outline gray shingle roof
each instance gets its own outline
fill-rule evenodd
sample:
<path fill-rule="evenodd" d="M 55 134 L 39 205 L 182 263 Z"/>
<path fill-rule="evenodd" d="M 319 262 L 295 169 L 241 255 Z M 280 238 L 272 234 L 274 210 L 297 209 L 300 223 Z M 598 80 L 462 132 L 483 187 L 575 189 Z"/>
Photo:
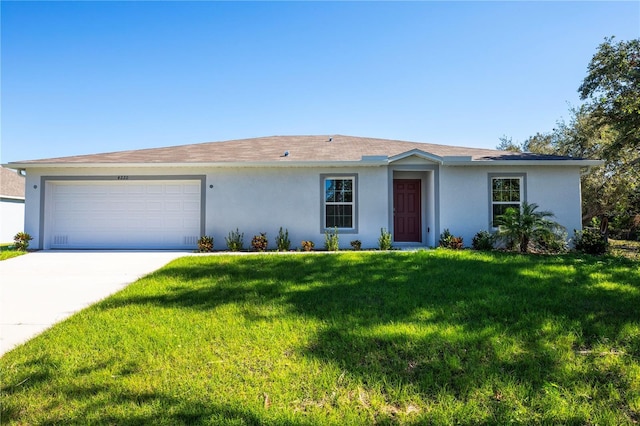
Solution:
<path fill-rule="evenodd" d="M 469 157 L 473 160 L 566 160 L 574 158 L 461 147 L 416 142 L 338 135 L 321 135 L 317 136 L 275 136 L 217 142 L 211 142 L 187 145 L 55 158 L 14 162 L 21 165 L 56 164 L 112 164 L 125 163 L 129 164 L 178 163 L 239 163 L 302 162 L 326 162 L 359 161 L 365 156 L 382 156 L 391 157 L 415 150 L 419 150 L 438 157 Z M 285 151 L 289 152 L 289 156 L 284 156 Z"/>
<path fill-rule="evenodd" d="M 2 167 L 0 167 L 0 196 L 16 198 L 25 198 L 25 178 L 13 170 Z"/>

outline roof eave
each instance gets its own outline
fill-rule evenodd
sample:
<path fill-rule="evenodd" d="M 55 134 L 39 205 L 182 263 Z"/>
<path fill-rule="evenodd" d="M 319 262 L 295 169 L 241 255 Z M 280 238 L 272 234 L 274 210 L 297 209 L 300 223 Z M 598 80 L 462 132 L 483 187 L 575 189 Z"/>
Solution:
<path fill-rule="evenodd" d="M 453 160 L 447 161 L 446 158 L 443 162 L 443 166 L 488 166 L 492 167 L 499 166 L 565 166 L 588 167 L 602 166 L 605 162 L 601 160 L 586 160 L 582 159 L 578 160 L 568 159 L 544 160 L 461 160 Z"/>
<path fill-rule="evenodd" d="M 183 168 L 187 167 L 210 168 L 236 168 L 240 167 L 263 168 L 306 167 L 377 167 L 387 165 L 388 163 L 387 159 L 365 159 L 355 161 L 272 161 L 250 162 L 190 162 L 168 163 L 164 162 L 152 163 L 147 162 L 143 163 L 60 163 L 9 163 L 10 167 L 23 170 L 34 169 L 67 168 L 92 168 L 96 167 L 105 168 Z"/>
<path fill-rule="evenodd" d="M 249 167 L 253 168 L 318 167 L 380 167 L 411 156 L 417 156 L 443 165 L 456 167 L 465 166 L 486 166 L 490 167 L 503 166 L 562 166 L 595 167 L 604 165 L 604 160 L 567 159 L 527 160 L 474 160 L 469 157 L 439 157 L 422 153 L 410 152 L 391 157 L 378 156 L 364 157 L 360 160 L 342 161 L 297 161 L 293 160 L 249 162 L 179 162 L 175 163 L 161 162 L 149 162 L 139 163 L 133 162 L 121 163 L 89 162 L 85 163 L 47 162 L 30 163 L 32 162 L 2 164 L 6 167 L 25 170 L 32 169 L 71 168 L 174 168 L 179 167 L 230 168 Z"/>

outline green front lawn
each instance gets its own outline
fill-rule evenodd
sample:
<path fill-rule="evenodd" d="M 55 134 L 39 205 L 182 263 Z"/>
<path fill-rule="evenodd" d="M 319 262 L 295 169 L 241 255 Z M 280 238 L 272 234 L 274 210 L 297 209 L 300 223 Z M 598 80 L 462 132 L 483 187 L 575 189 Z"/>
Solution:
<path fill-rule="evenodd" d="M 15 250 L 13 247 L 13 243 L 3 243 L 1 244 L 0 245 L 0 261 L 5 260 L 25 254 L 27 252 Z"/>
<path fill-rule="evenodd" d="M 2 424 L 174 424 L 293 425 L 337 424 L 633 424 L 640 421 L 640 263 L 628 259 L 573 256 L 523 256 L 516 254 L 436 250 L 420 252 L 352 252 L 348 253 L 239 256 L 202 256 L 182 258 L 75 316 L 0 359 L 2 373 Z"/>

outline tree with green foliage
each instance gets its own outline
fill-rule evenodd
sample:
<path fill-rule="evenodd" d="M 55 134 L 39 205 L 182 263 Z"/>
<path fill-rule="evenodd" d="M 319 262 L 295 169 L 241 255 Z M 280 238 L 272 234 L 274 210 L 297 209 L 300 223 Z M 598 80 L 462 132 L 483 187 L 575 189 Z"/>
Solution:
<path fill-rule="evenodd" d="M 579 107 L 570 108 L 571 117 L 568 121 L 560 120 L 551 132 L 539 133 L 516 145 L 517 151 L 568 156 L 579 158 L 605 159 L 605 166 L 594 168 L 581 177 L 583 208 L 583 223 L 587 224 L 595 217 L 608 220 L 615 230 L 628 229 L 627 237 L 632 238 L 640 220 L 640 40 L 615 43 L 611 37 L 599 46 L 588 67 L 588 73 L 579 89 L 582 98 L 589 101 Z M 503 136 L 500 147 L 506 142 Z"/>
<path fill-rule="evenodd" d="M 521 253 L 527 253 L 529 248 L 530 242 L 536 239 L 546 239 L 553 238 L 555 231 L 563 228 L 559 224 L 549 219 L 555 215 L 549 211 L 538 211 L 538 204 L 523 202 L 520 209 L 511 207 L 506 210 L 504 214 L 497 217 L 496 222 L 498 229 L 497 237 L 505 242 L 508 249 L 514 249 L 518 247 Z"/>
<path fill-rule="evenodd" d="M 513 141 L 512 137 L 508 137 L 504 134 L 501 138 L 499 138 L 500 142 L 497 146 L 496 148 L 500 150 L 514 152 L 522 152 L 522 147 L 518 143 Z"/>
<path fill-rule="evenodd" d="M 629 148 L 633 150 L 634 158 L 634 165 L 640 163 L 640 39 L 626 41 L 614 42 L 614 36 L 606 39 L 599 47 L 588 66 L 588 73 L 578 90 L 582 100 L 588 100 L 587 106 L 600 125 L 612 127 L 616 132 L 613 142 L 604 153 L 617 158 L 619 150 Z"/>

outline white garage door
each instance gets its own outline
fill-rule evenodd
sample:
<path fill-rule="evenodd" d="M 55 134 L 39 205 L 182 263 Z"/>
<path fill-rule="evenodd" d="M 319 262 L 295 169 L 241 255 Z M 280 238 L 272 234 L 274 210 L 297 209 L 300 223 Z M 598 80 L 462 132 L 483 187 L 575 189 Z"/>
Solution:
<path fill-rule="evenodd" d="M 78 181 L 50 182 L 47 188 L 45 233 L 48 243 L 44 247 L 53 248 L 130 249 L 195 249 L 201 230 L 201 193 L 199 180 L 125 180 L 119 181 Z"/>

